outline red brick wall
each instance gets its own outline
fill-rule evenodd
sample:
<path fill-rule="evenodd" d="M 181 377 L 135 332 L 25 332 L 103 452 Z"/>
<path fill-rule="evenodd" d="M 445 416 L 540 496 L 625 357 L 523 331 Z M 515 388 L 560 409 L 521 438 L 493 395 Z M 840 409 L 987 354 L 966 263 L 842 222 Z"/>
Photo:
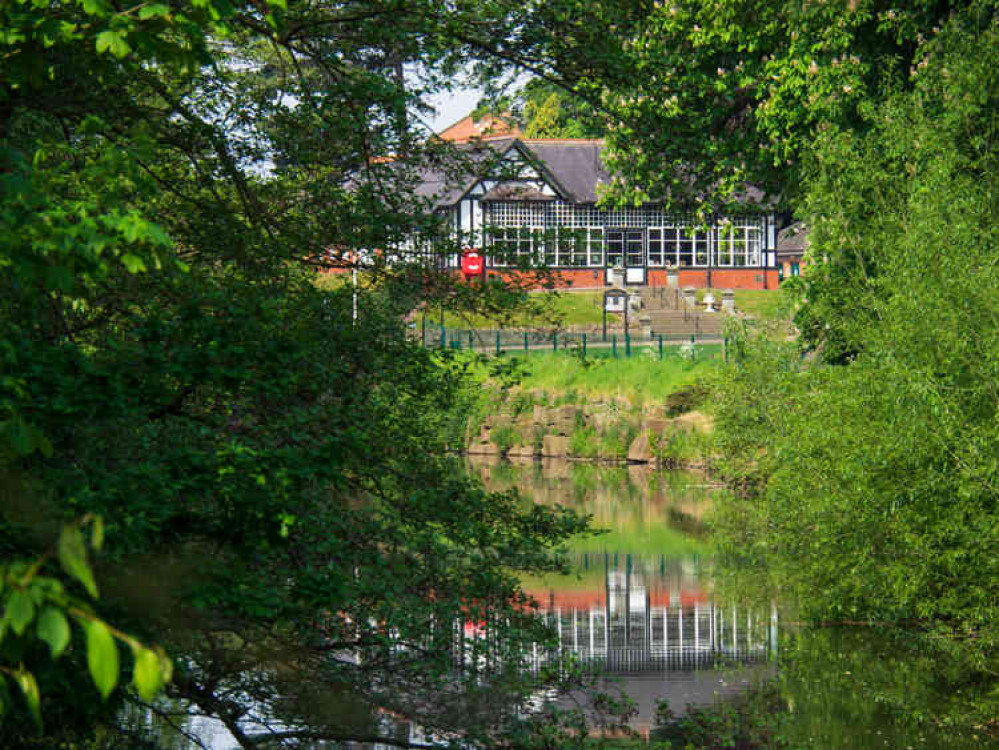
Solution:
<path fill-rule="evenodd" d="M 602 288 L 605 284 L 605 272 L 603 268 L 591 268 L 587 269 L 569 269 L 552 272 L 551 281 L 555 289 L 577 288 L 581 289 L 592 288 Z M 529 281 L 533 279 L 538 279 L 537 275 L 521 271 L 511 271 L 489 268 L 488 272 L 491 277 L 498 277 L 511 280 Z M 537 284 L 540 289 L 543 285 L 543 280 L 539 279 Z"/>
<path fill-rule="evenodd" d="M 712 269 L 712 286 L 716 288 L 749 289 L 776 289 L 778 285 L 778 273 L 776 269 Z"/>
<path fill-rule="evenodd" d="M 711 284 L 713 288 L 722 289 L 728 288 L 737 289 L 776 289 L 778 284 L 778 274 L 776 269 L 739 268 L 711 269 Z M 678 274 L 678 283 L 680 287 L 692 286 L 696 288 L 707 288 L 707 269 L 679 269 Z M 648 269 L 648 285 L 653 286 L 668 286 L 667 269 Z"/>

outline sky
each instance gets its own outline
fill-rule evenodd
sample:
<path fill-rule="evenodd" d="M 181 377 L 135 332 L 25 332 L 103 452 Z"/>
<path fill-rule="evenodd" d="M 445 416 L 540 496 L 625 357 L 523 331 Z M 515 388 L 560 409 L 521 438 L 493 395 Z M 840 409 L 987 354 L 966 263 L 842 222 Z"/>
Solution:
<path fill-rule="evenodd" d="M 439 132 L 468 115 L 476 106 L 482 94 L 481 89 L 461 88 L 453 91 L 442 93 L 430 98 L 429 103 L 436 109 L 436 116 L 426 120 L 427 125 L 434 133 Z"/>

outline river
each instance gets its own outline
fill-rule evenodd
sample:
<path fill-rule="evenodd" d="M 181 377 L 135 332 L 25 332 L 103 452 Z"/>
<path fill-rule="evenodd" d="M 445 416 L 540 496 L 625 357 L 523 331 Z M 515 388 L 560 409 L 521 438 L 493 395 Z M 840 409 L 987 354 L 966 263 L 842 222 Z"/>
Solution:
<path fill-rule="evenodd" d="M 805 627 L 795 622 L 796 602 L 784 601 L 750 571 L 735 570 L 715 558 L 704 521 L 720 488 L 700 473 L 657 471 L 644 466 L 615 466 L 555 461 L 516 464 L 487 458 L 468 464 L 490 490 L 514 489 L 540 503 L 559 503 L 593 516 L 594 525 L 607 533 L 576 540 L 569 551 L 577 571 L 571 576 L 523 581 L 559 634 L 560 648 L 608 674 L 608 684 L 631 695 L 639 708 L 630 725 L 643 734 L 656 733 L 655 704 L 665 700 L 675 714 L 718 705 L 731 707 L 712 715 L 750 714 L 746 721 L 760 725 L 759 740 L 775 747 L 864 750 L 868 748 L 996 748 L 995 726 L 977 726 L 970 717 L 984 701 L 995 702 L 997 681 L 974 677 L 961 649 L 945 639 L 896 628 L 852 627 Z"/>
<path fill-rule="evenodd" d="M 528 501 L 562 504 L 590 516 L 601 534 L 576 539 L 567 551 L 575 570 L 568 576 L 522 579 L 523 586 L 539 604 L 541 613 L 558 632 L 560 656 L 572 655 L 584 666 L 599 673 L 602 690 L 631 697 L 637 708 L 628 725 L 647 737 L 676 739 L 679 726 L 697 746 L 839 750 L 909 749 L 947 750 L 998 747 L 996 725 L 981 719 L 983 706 L 997 704 L 997 680 L 973 669 L 959 645 L 938 636 L 895 628 L 854 627 L 807 627 L 796 623 L 796 602 L 783 600 L 758 571 L 744 570 L 715 556 L 705 520 L 722 489 L 701 473 L 563 461 L 512 463 L 493 458 L 467 462 L 465 470 L 481 478 L 488 490 L 516 490 Z M 212 750 L 229 750 L 237 745 L 217 721 L 188 722 L 186 729 Z M 177 733 L 165 732 L 162 745 L 177 750 L 192 747 Z M 655 710 L 664 700 L 673 713 L 672 725 L 664 725 Z M 549 658 L 540 650 L 528 655 L 539 666 Z M 136 723 L 150 724 L 150 716 L 135 715 Z"/>

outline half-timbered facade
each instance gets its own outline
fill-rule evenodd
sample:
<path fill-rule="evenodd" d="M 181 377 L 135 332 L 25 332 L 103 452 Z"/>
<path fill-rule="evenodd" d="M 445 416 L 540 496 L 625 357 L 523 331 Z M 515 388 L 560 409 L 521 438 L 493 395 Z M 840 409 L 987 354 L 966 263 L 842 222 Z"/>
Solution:
<path fill-rule="evenodd" d="M 432 200 L 437 211 L 444 213 L 460 244 L 486 253 L 485 273 L 511 273 L 531 263 L 558 270 L 563 281 L 576 287 L 603 286 L 618 268 L 630 285 L 686 285 L 743 288 L 777 288 L 776 217 L 759 206 L 760 194 L 747 190 L 747 210 L 742 214 L 720 217 L 706 227 L 691 214 L 667 212 L 658 204 L 621 208 L 598 208 L 598 187 L 611 181 L 600 159 L 603 143 L 597 140 L 535 140 L 520 138 L 497 138 L 460 144 L 470 162 L 479 166 L 463 179 L 451 180 L 429 171 L 417 192 Z M 447 264 L 456 268 L 460 261 L 456 254 Z"/>

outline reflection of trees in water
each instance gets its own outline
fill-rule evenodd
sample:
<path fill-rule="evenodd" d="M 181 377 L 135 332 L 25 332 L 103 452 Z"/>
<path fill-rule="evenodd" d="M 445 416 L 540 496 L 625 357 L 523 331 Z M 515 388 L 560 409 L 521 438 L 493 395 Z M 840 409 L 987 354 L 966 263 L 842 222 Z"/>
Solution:
<path fill-rule="evenodd" d="M 553 459 L 518 463 L 492 458 L 475 457 L 468 460 L 470 472 L 480 477 L 489 490 L 516 489 L 540 503 L 557 502 L 572 506 L 585 505 L 595 500 L 603 501 L 609 499 L 621 504 L 650 502 L 659 507 L 667 505 L 685 505 L 697 516 L 701 507 L 707 504 L 713 487 L 702 475 L 693 472 L 657 470 L 645 465 L 604 464 Z"/>
<path fill-rule="evenodd" d="M 964 750 L 999 746 L 994 677 L 986 678 L 964 651 L 949 639 L 900 628 L 848 627 L 789 627 L 780 632 L 780 676 L 735 697 L 679 715 L 683 706 L 671 706 L 672 713 L 661 712 L 654 738 L 697 747 L 725 745 L 752 748 L 786 747 L 847 748 L 854 750 L 874 750 L 884 748 L 932 748 L 936 750 Z M 770 744 L 778 736 L 784 744 Z"/>

